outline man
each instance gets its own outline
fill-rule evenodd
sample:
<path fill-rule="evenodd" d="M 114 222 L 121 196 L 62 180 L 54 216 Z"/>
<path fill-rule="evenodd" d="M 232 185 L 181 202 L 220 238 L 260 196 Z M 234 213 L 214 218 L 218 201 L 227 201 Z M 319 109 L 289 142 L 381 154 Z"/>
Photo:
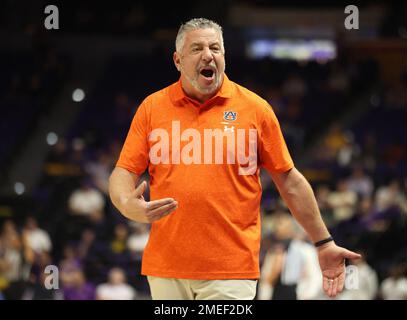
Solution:
<path fill-rule="evenodd" d="M 113 203 L 124 216 L 134 221 L 152 224 L 149 241 L 143 255 L 142 274 L 147 275 L 153 299 L 251 299 L 255 297 L 257 281 L 259 277 L 260 212 L 261 187 L 259 177 L 260 166 L 266 168 L 292 213 L 318 247 L 325 292 L 332 297 L 343 289 L 345 274 L 345 258 L 354 259 L 360 256 L 334 244 L 321 218 L 311 187 L 294 166 L 288 151 L 276 117 L 267 102 L 248 90 L 229 80 L 224 72 L 225 64 L 222 30 L 218 24 L 206 19 L 192 19 L 180 27 L 176 40 L 176 51 L 173 56 L 174 62 L 181 75 L 178 82 L 147 97 L 136 112 L 117 164 L 110 178 L 110 195 Z M 139 183 L 140 175 L 148 168 L 150 176 L 150 193 L 152 201 L 146 202 L 143 196 L 146 186 L 146 181 Z"/>

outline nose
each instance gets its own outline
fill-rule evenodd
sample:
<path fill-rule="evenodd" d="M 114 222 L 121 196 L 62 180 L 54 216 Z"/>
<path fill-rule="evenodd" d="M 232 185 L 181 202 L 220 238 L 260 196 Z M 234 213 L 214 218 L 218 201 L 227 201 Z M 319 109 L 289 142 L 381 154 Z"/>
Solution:
<path fill-rule="evenodd" d="M 210 49 L 207 47 L 205 48 L 204 49 L 202 55 L 202 60 L 207 63 L 207 62 L 211 62 L 213 59 L 212 53 Z"/>

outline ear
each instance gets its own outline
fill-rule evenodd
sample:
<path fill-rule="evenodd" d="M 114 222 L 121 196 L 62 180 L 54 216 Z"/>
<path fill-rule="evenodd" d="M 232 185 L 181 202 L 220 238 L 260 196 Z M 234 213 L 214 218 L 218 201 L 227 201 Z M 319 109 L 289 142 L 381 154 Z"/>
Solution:
<path fill-rule="evenodd" d="M 176 67 L 178 71 L 181 71 L 181 66 L 179 54 L 176 52 L 174 52 L 173 56 L 173 60 Z"/>

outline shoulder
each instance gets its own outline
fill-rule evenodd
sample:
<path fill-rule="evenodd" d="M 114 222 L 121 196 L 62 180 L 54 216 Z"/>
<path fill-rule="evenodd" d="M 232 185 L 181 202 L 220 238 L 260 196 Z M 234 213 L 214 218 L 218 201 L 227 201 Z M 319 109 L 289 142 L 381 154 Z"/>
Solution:
<path fill-rule="evenodd" d="M 232 81 L 231 82 L 231 83 L 233 87 L 233 93 L 235 97 L 239 99 L 243 99 L 256 105 L 268 105 L 267 101 L 260 96 L 254 92 L 243 86 Z"/>
<path fill-rule="evenodd" d="M 150 94 L 143 100 L 142 104 L 146 107 L 150 108 L 153 106 L 159 105 L 163 102 L 167 102 L 170 98 L 170 92 L 175 85 L 176 87 L 176 83 L 174 83 L 166 87 L 156 91 Z"/>
<path fill-rule="evenodd" d="M 136 106 L 133 118 L 133 121 L 137 121 L 139 119 L 140 124 L 147 125 L 151 122 L 151 117 L 155 114 L 161 114 L 160 112 L 156 112 L 157 109 L 164 108 L 169 105 L 170 101 L 170 88 L 177 84 L 175 83 L 154 92 L 148 95 Z"/>
<path fill-rule="evenodd" d="M 271 105 L 263 98 L 259 95 L 245 87 L 234 82 L 232 82 L 234 89 L 234 98 L 248 105 L 251 109 L 255 109 L 257 113 L 263 116 L 269 113 L 274 113 Z"/>

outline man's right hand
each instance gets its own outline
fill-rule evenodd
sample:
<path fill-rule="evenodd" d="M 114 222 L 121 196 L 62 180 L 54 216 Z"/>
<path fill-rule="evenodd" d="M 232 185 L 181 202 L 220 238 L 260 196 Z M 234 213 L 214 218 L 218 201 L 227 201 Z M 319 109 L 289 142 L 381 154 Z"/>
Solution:
<path fill-rule="evenodd" d="M 123 196 L 120 200 L 121 204 L 121 210 L 124 215 L 130 219 L 138 222 L 145 223 L 150 223 L 158 220 L 164 217 L 169 214 L 173 211 L 177 209 L 178 205 L 177 201 L 171 198 L 166 198 L 152 201 L 148 202 L 144 200 L 143 194 L 145 191 L 147 183 L 144 180 L 131 194 L 127 196 Z"/>

